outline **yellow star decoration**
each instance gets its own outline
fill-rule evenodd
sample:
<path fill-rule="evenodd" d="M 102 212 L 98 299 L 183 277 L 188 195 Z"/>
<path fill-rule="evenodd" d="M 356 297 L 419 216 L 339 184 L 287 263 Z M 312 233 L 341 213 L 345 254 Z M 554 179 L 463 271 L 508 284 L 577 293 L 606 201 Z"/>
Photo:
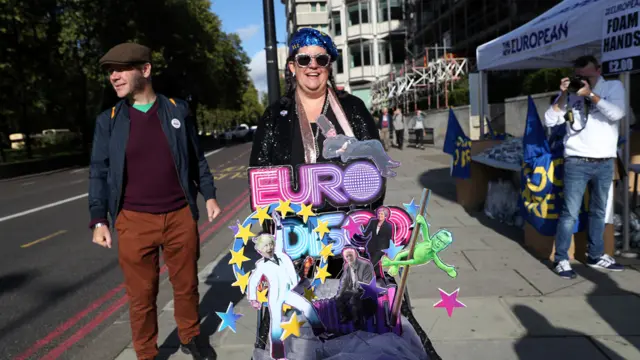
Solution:
<path fill-rule="evenodd" d="M 292 307 L 291 306 L 287 304 L 283 304 L 282 309 L 283 313 L 286 313 L 287 311 L 292 309 Z"/>
<path fill-rule="evenodd" d="M 301 206 L 301 210 L 297 213 L 296 214 L 303 217 L 304 224 L 305 223 L 307 223 L 309 217 L 311 216 L 315 217 L 316 215 L 312 210 L 312 204 L 306 205 L 305 205 L 301 203 L 300 206 Z"/>
<path fill-rule="evenodd" d="M 316 279 L 320 279 L 322 284 L 324 284 L 326 280 L 326 277 L 332 276 L 331 275 L 327 270 L 327 264 L 326 264 L 323 266 L 318 268 L 318 270 L 315 275 L 314 277 L 314 281 Z"/>
<path fill-rule="evenodd" d="M 234 236 L 237 238 L 242 238 L 244 245 L 246 245 L 250 237 L 254 237 L 256 235 L 255 234 L 251 232 L 251 224 L 249 224 L 245 227 L 241 225 L 238 225 L 238 233 Z"/>
<path fill-rule="evenodd" d="M 304 296 L 307 300 L 311 302 L 315 299 L 317 299 L 317 298 L 314 292 L 313 288 L 305 288 L 304 291 Z"/>
<path fill-rule="evenodd" d="M 324 262 L 327 262 L 329 257 L 334 255 L 332 251 L 332 247 L 333 243 L 329 243 L 328 245 L 323 245 L 323 247 L 320 253 L 319 253 L 322 258 Z"/>
<path fill-rule="evenodd" d="M 295 213 L 291 207 L 290 208 L 291 200 L 288 200 L 283 202 L 282 200 L 278 200 L 279 204 L 275 211 L 279 211 L 281 214 L 282 218 L 285 218 L 288 212 Z"/>
<path fill-rule="evenodd" d="M 257 301 L 262 304 L 268 302 L 267 295 L 268 288 L 263 290 L 258 292 L 257 295 Z"/>
<path fill-rule="evenodd" d="M 322 240 L 325 234 L 330 232 L 330 230 L 328 228 L 328 221 L 326 221 L 318 220 L 318 226 L 312 231 L 319 233 L 320 240 Z"/>
<path fill-rule="evenodd" d="M 234 265 L 234 264 L 241 268 L 242 267 L 242 263 L 246 261 L 250 261 L 250 259 L 244 255 L 244 247 L 241 247 L 238 252 L 231 250 L 230 249 L 231 257 L 231 258 L 229 262 L 229 265 Z"/>
<path fill-rule="evenodd" d="M 264 220 L 268 220 L 272 219 L 270 215 L 267 212 L 269 208 L 269 206 L 267 206 L 263 208 L 258 206 L 256 209 L 256 214 L 252 216 L 253 219 L 257 219 L 259 220 L 259 224 L 262 225 L 264 221 Z"/>
<path fill-rule="evenodd" d="M 237 279 L 234 283 L 230 284 L 233 286 L 237 286 L 239 287 L 242 294 L 244 294 L 248 285 L 249 279 L 251 272 L 252 271 L 250 271 L 243 275 L 242 275 L 236 272 L 235 273 Z"/>
<path fill-rule="evenodd" d="M 298 321 L 296 312 L 294 312 L 289 321 L 281 323 L 281 327 L 284 331 L 281 337 L 281 342 L 291 335 L 298 337 L 300 336 L 300 328 L 306 321 Z"/>

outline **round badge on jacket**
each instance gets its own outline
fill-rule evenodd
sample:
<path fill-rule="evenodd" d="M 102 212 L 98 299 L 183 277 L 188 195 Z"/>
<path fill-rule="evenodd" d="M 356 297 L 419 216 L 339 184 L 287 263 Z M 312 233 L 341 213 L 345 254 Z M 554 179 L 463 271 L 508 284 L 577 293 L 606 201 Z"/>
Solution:
<path fill-rule="evenodd" d="M 171 120 L 171 124 L 175 129 L 179 129 L 181 125 L 181 122 L 177 119 L 175 118 Z"/>

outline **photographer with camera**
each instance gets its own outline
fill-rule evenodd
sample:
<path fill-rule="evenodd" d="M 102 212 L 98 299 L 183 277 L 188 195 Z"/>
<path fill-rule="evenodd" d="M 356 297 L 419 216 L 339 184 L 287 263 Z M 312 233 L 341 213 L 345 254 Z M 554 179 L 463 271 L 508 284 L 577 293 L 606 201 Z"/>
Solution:
<path fill-rule="evenodd" d="M 620 81 L 607 81 L 602 78 L 600 65 L 594 56 L 584 56 L 574 60 L 575 78 L 562 78 L 560 86 L 561 93 L 557 100 L 545 113 L 545 126 L 550 127 L 566 123 L 567 131 L 564 141 L 564 204 L 559 218 L 555 242 L 555 257 L 554 270 L 561 278 L 572 279 L 577 277 L 569 262 L 568 254 L 574 227 L 578 217 L 586 188 L 591 184 L 588 220 L 588 248 L 587 265 L 593 268 L 622 272 L 623 268 L 612 257 L 604 253 L 604 235 L 606 208 L 609 190 L 612 184 L 619 132 L 619 122 L 625 115 L 625 90 Z"/>

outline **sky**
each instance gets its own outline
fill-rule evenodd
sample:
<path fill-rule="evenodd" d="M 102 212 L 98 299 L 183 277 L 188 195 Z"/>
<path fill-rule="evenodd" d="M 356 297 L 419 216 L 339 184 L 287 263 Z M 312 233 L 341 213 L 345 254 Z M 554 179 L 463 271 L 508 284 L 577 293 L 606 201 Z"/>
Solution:
<path fill-rule="evenodd" d="M 222 22 L 223 31 L 230 33 L 234 32 L 238 34 L 242 40 L 242 46 L 251 59 L 250 70 L 250 74 L 256 88 L 261 92 L 266 92 L 267 88 L 266 67 L 266 60 L 264 30 L 263 10 L 262 6 L 263 0 L 212 0 L 211 11 L 218 15 Z M 272 0 L 274 3 L 274 7 L 276 26 L 276 36 L 279 47 L 284 46 L 286 39 L 286 20 L 284 4 L 279 0 Z"/>

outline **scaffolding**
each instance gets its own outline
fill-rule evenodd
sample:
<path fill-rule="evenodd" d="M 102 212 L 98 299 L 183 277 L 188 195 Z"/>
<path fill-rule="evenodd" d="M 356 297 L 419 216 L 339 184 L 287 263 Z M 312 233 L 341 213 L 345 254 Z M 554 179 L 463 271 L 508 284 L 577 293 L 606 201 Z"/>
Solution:
<path fill-rule="evenodd" d="M 449 51 L 448 47 L 441 47 L 437 46 L 425 48 L 423 56 L 407 61 L 398 69 L 393 69 L 389 75 L 375 82 L 372 87 L 371 96 L 371 103 L 374 111 L 387 107 L 400 107 L 405 113 L 417 110 L 419 102 L 426 100 L 428 109 L 434 108 L 448 107 L 449 92 L 453 87 L 454 83 L 469 73 L 469 59 L 457 57 Z"/>

